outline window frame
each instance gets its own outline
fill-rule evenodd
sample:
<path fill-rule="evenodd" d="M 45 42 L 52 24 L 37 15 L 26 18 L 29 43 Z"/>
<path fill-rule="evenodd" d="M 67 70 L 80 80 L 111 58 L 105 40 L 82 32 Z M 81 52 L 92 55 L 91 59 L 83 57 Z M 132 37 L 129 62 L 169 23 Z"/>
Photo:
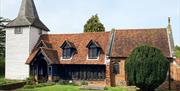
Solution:
<path fill-rule="evenodd" d="M 91 60 L 95 60 L 99 59 L 100 52 L 100 48 L 98 46 L 97 48 L 95 44 L 91 44 L 88 48 L 88 52 L 87 59 Z"/>
<path fill-rule="evenodd" d="M 73 49 L 71 48 L 63 48 L 62 51 L 62 59 L 72 59 L 72 57 L 74 53 L 73 54 Z"/>
<path fill-rule="evenodd" d="M 74 54 L 75 49 L 71 47 L 67 44 L 62 48 L 62 60 L 68 60 L 72 59 L 72 58 Z"/>
<path fill-rule="evenodd" d="M 14 32 L 14 34 L 23 34 L 23 28 L 21 27 L 15 27 Z"/>
<path fill-rule="evenodd" d="M 113 74 L 120 74 L 120 66 L 119 62 L 115 63 L 113 65 Z"/>

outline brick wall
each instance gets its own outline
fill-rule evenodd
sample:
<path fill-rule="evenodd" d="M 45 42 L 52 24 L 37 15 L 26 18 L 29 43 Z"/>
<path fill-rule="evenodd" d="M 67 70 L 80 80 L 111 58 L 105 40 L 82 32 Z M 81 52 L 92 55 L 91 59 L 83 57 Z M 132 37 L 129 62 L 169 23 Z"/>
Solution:
<path fill-rule="evenodd" d="M 127 85 L 126 81 L 125 72 L 125 59 L 120 58 L 118 59 L 113 59 L 111 62 L 111 66 L 112 64 L 111 69 L 111 80 L 115 80 L 110 82 L 113 82 L 111 84 L 115 86 L 126 86 Z M 116 62 L 120 63 L 119 64 L 119 73 L 118 74 L 114 74 L 113 71 L 113 64 Z"/>
<path fill-rule="evenodd" d="M 171 90 L 176 91 L 180 91 L 180 64 L 179 66 L 180 59 L 177 59 L 170 64 L 171 74 L 171 80 L 170 85 L 171 83 Z M 163 84 L 160 85 L 162 86 L 158 87 L 164 89 L 169 89 L 169 83 L 167 79 Z"/>
<path fill-rule="evenodd" d="M 171 63 L 171 78 L 176 81 L 180 81 L 180 64 L 178 64 L 178 62 L 180 59 L 176 59 L 176 61 L 174 61 L 173 63 Z M 178 61 L 177 60 L 178 60 Z"/>

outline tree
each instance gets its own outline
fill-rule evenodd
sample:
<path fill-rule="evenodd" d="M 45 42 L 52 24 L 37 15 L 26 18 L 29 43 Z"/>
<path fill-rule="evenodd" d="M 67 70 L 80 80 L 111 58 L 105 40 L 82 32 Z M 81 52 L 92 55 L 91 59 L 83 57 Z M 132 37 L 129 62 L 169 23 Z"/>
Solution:
<path fill-rule="evenodd" d="M 5 55 L 5 32 L 4 27 L 5 29 L 5 23 L 7 23 L 11 20 L 7 19 L 6 19 L 2 17 L 0 17 L 0 76 L 3 76 L 5 72 L 5 63 L 4 59 Z"/>
<path fill-rule="evenodd" d="M 7 19 L 6 19 L 2 17 L 0 17 L 0 57 L 3 58 L 5 57 L 5 32 L 4 27 L 5 29 L 5 23 L 7 23 L 11 20 Z"/>
<path fill-rule="evenodd" d="M 166 78 L 168 69 L 169 69 L 170 63 L 166 58 L 161 52 L 159 49 L 150 46 L 145 45 L 135 48 L 126 60 L 125 63 L 125 69 L 127 76 L 129 86 L 130 85 L 134 85 L 140 88 L 141 90 L 142 91 L 152 91 L 164 82 Z"/>
<path fill-rule="evenodd" d="M 95 15 L 93 15 L 87 22 L 84 26 L 84 32 L 104 32 L 105 31 L 105 27 L 104 26 L 100 21 L 97 14 Z"/>
<path fill-rule="evenodd" d="M 176 57 L 179 58 L 180 58 L 180 46 L 176 46 L 175 48 L 176 52 Z"/>

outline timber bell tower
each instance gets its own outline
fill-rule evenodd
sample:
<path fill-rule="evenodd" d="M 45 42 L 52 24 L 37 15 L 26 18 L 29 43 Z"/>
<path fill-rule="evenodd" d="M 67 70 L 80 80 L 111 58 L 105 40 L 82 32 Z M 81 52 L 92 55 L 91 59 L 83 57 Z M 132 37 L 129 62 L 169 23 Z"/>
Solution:
<path fill-rule="evenodd" d="M 18 16 L 12 21 L 6 25 L 6 58 L 5 56 L 6 63 L 5 77 L 6 79 L 10 79 L 23 80 L 29 77 L 29 66 L 25 64 L 25 63 L 37 41 L 38 41 L 40 36 L 43 34 L 47 34 L 47 33 L 49 30 L 41 21 L 39 18 L 35 5 L 33 0 L 22 0 L 22 1 Z"/>

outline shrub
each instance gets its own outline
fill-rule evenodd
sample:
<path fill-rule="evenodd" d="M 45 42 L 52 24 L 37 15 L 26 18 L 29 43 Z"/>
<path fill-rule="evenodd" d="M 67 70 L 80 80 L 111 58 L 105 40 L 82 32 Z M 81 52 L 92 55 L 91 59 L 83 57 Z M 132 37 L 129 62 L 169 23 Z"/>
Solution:
<path fill-rule="evenodd" d="M 83 80 L 82 82 L 81 80 L 81 85 L 88 85 L 88 82 Z"/>
<path fill-rule="evenodd" d="M 126 60 L 125 63 L 125 70 L 126 72 L 129 85 L 134 85 L 138 87 L 143 91 L 152 91 L 156 88 L 161 84 L 163 83 L 166 78 L 168 69 L 169 69 L 170 64 L 168 60 L 166 58 L 161 52 L 159 49 L 145 45 L 143 46 L 141 46 L 134 49 L 133 51 Z"/>
<path fill-rule="evenodd" d="M 34 79 L 31 75 L 30 77 L 26 79 L 26 84 L 29 85 L 34 85 L 35 83 Z"/>
<path fill-rule="evenodd" d="M 59 79 L 58 84 L 64 85 L 67 85 L 69 83 L 68 80 L 60 80 Z"/>
<path fill-rule="evenodd" d="M 108 87 L 104 87 L 104 90 L 108 90 Z"/>

